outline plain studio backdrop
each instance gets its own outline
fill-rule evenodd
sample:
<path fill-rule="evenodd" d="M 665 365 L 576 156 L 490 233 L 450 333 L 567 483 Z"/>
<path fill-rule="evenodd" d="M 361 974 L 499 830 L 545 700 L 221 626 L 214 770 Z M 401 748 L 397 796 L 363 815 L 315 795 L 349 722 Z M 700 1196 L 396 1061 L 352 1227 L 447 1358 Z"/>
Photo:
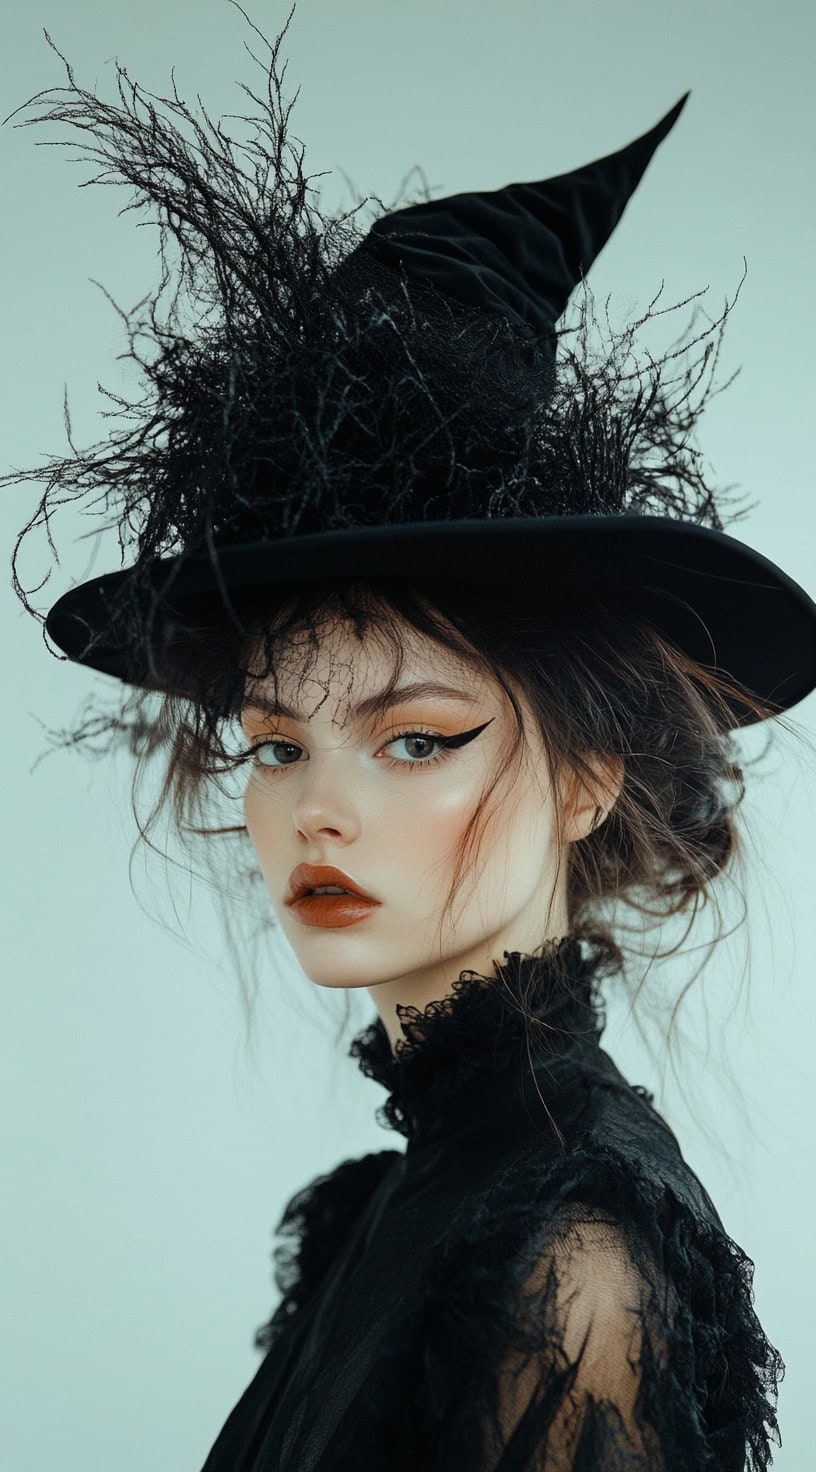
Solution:
<path fill-rule="evenodd" d="M 3 1074 L 4 1178 L 1 1467 L 16 1472 L 197 1472 L 222 1422 L 260 1363 L 251 1339 L 278 1300 L 271 1278 L 271 1230 L 292 1193 L 343 1158 L 404 1143 L 373 1118 L 383 1095 L 343 1054 L 352 1034 L 376 1014 L 363 990 L 343 1046 L 334 1042 L 343 996 L 318 991 L 285 956 L 264 964 L 252 1049 L 245 1047 L 242 1005 L 208 890 L 176 876 L 174 917 L 159 859 L 127 866 L 134 834 L 125 758 L 90 760 L 64 750 L 37 762 L 52 730 L 73 722 L 85 696 L 112 683 L 54 658 L 12 592 L 7 570 L 3 618 Z M 688 87 L 691 102 L 658 153 L 590 280 L 599 303 L 611 292 L 614 321 L 643 310 L 664 280 L 666 303 L 700 292 L 712 318 L 749 270 L 726 332 L 722 373 L 742 372 L 704 415 L 699 440 L 721 484 L 736 483 L 756 507 L 733 529 L 816 593 L 814 486 L 814 9 L 802 0 L 779 9 L 756 0 L 568 0 L 344 0 L 301 0 L 284 43 L 286 96 L 301 88 L 291 122 L 328 208 L 350 207 L 359 193 L 393 200 L 410 169 L 421 165 L 434 196 L 555 175 L 619 147 L 652 125 Z M 748 926 L 726 943 L 682 1008 L 676 1072 L 648 1053 L 622 999 L 611 994 L 605 1044 L 629 1079 L 649 1086 L 734 1237 L 756 1263 L 755 1301 L 765 1329 L 788 1363 L 779 1406 L 783 1445 L 773 1458 L 778 1472 L 803 1472 L 811 1465 L 813 1336 L 814 902 L 816 771 L 786 740 L 749 786 Z M 68 161 L 77 151 L 33 146 L 56 131 L 7 126 L 0 132 L 2 209 L 2 468 L 67 452 L 61 412 L 67 385 L 75 439 L 87 445 L 105 431 L 98 380 L 113 390 L 129 385 L 121 323 L 92 278 L 130 307 L 156 283 L 155 233 L 116 213 L 131 197 L 125 189 L 77 188 L 90 169 Z M 147 0 L 116 7 L 99 0 L 18 0 L 4 11 L 0 106 L 3 116 L 64 75 L 41 30 L 46 27 L 84 85 L 114 100 L 114 57 L 152 92 L 200 95 L 212 117 L 247 110 L 236 83 L 262 80 L 243 43 L 264 50 L 228 0 Z M 119 566 L 116 542 L 79 541 L 93 523 L 62 516 L 61 565 L 34 600 L 42 611 L 74 581 Z M 17 532 L 36 506 L 34 487 L 5 488 L 1 524 L 8 565 Z M 29 538 L 20 574 L 31 589 L 50 565 L 44 538 Z M 248 12 L 271 40 L 283 28 L 289 5 L 263 1 Z M 692 957 L 665 966 L 660 993 L 670 1004 L 693 967 Z M 794 712 L 811 740 L 816 733 L 814 696 Z"/>

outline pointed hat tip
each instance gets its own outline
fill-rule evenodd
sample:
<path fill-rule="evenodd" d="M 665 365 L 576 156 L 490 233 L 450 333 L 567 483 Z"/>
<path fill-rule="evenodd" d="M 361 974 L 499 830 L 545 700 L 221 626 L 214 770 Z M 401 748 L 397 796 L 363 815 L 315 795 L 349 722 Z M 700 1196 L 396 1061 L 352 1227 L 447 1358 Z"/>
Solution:
<path fill-rule="evenodd" d="M 673 125 L 683 110 L 691 94 L 691 89 L 688 89 L 668 111 L 658 126 L 662 124 L 669 128 Z"/>
<path fill-rule="evenodd" d="M 688 89 L 669 110 L 650 128 L 623 148 L 589 166 L 590 170 L 598 168 L 605 171 L 613 161 L 621 163 L 631 171 L 629 179 L 629 193 L 633 192 L 655 150 L 672 130 L 690 95 Z"/>

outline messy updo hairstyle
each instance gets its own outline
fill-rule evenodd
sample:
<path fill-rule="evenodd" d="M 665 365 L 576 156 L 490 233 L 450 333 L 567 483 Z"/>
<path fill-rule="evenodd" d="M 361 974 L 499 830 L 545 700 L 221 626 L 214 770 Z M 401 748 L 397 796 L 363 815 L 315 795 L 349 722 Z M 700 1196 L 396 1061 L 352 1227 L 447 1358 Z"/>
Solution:
<path fill-rule="evenodd" d="M 624 767 L 622 787 L 606 819 L 582 839 L 560 847 L 567 866 L 565 886 L 570 933 L 582 937 L 595 952 L 598 978 L 626 969 L 626 910 L 641 954 L 646 931 L 681 915 L 685 929 L 668 954 L 681 948 L 702 908 L 713 902 L 712 883 L 732 866 L 740 846 L 737 811 L 746 787 L 732 728 L 770 716 L 773 710 L 722 673 L 694 661 L 609 595 L 560 607 L 527 603 L 479 589 L 370 580 L 309 583 L 261 607 L 244 599 L 239 629 L 218 615 L 202 618 L 168 652 L 168 681 L 221 687 L 223 719 L 212 721 L 203 706 L 168 693 L 157 718 L 134 736 L 141 764 L 162 748 L 163 787 L 142 837 L 167 807 L 175 830 L 200 845 L 214 888 L 223 888 L 224 841 L 249 842 L 244 824 L 212 825 L 212 782 L 239 770 L 248 757 L 239 722 L 241 705 L 258 680 L 274 695 L 282 661 L 307 675 L 323 635 L 339 622 L 360 642 L 375 639 L 391 656 L 389 687 L 399 684 L 407 627 L 498 686 L 512 715 L 513 738 L 461 838 L 442 912 L 452 912 L 464 877 L 479 860 L 479 848 L 490 823 L 491 799 L 501 802 L 523 760 L 532 717 L 541 739 L 556 807 L 556 833 L 561 834 L 558 776 L 574 773 L 591 787 L 598 780 L 592 757 L 617 756 Z M 241 888 L 260 890 L 261 926 L 269 904 L 257 866 L 250 854 L 241 874 Z M 518 1000 L 532 1033 L 537 1022 L 522 996 Z"/>

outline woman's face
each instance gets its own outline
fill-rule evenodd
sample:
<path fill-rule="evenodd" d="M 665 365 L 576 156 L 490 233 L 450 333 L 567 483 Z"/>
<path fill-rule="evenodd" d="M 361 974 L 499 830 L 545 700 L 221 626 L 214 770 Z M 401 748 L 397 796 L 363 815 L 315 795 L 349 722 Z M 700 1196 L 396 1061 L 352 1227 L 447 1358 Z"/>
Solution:
<path fill-rule="evenodd" d="M 302 969 L 317 984 L 329 987 L 379 987 L 391 982 L 394 999 L 418 1005 L 449 990 L 449 980 L 467 966 L 483 973 L 504 950 L 532 950 L 549 935 L 565 933 L 564 868 L 556 885 L 555 807 L 538 734 L 529 724 L 531 750 L 488 800 L 491 813 L 476 862 L 468 867 L 450 914 L 442 913 L 454 873 L 457 846 L 484 792 L 498 772 L 515 724 L 501 689 L 405 624 L 399 694 L 381 709 L 376 698 L 391 678 L 392 658 L 384 644 L 371 634 L 362 643 L 340 623 L 327 630 L 302 679 L 300 664 L 278 667 L 278 711 L 262 709 L 273 690 L 272 681 L 251 683 L 241 721 L 247 741 L 257 747 L 244 796 L 245 820 L 276 915 Z M 302 864 L 330 866 L 379 903 L 349 922 L 342 900 L 296 906 L 286 902 L 292 874 Z M 440 739 L 473 733 L 466 743 L 446 749 Z"/>

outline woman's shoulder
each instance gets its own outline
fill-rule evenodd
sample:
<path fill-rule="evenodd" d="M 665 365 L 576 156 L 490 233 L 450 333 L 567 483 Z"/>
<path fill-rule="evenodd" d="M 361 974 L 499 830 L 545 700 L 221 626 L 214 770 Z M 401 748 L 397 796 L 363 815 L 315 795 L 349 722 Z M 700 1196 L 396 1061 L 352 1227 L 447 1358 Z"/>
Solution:
<path fill-rule="evenodd" d="M 776 1438 L 776 1392 L 785 1364 L 765 1334 L 753 1306 L 753 1262 L 726 1231 L 707 1192 L 684 1158 L 672 1130 L 654 1108 L 650 1094 L 606 1072 L 560 1152 L 528 1143 L 481 1201 L 470 1202 L 429 1273 L 429 1294 L 423 1306 L 423 1335 L 432 1328 L 448 1356 L 436 1366 L 440 1376 L 454 1376 L 456 1364 L 487 1363 L 485 1383 L 471 1390 L 483 1412 L 498 1415 L 502 1446 L 514 1433 L 540 1446 L 557 1444 L 557 1424 L 590 1405 L 585 1465 L 670 1465 L 669 1448 L 683 1448 L 688 1466 L 743 1465 L 735 1459 L 752 1446 L 757 1469 L 767 1466 L 769 1438 Z M 630 1404 L 644 1408 L 630 1441 L 621 1431 Z M 643 1449 L 651 1436 L 666 1459 L 650 1461 Z M 618 1384 L 616 1367 L 631 1366 L 631 1383 Z M 462 1385 L 456 1395 L 472 1411 L 472 1401 Z"/>
<path fill-rule="evenodd" d="M 633 1180 L 638 1198 L 667 1210 L 673 1204 L 687 1212 L 703 1228 L 723 1232 L 723 1225 L 710 1194 L 685 1158 L 675 1132 L 654 1104 L 654 1095 L 642 1085 L 630 1085 L 606 1051 L 599 1048 L 597 1067 L 587 1093 L 587 1102 L 570 1145 L 574 1163 L 591 1176 L 598 1175 L 600 1190 L 605 1180 L 612 1189 L 622 1176 Z"/>

